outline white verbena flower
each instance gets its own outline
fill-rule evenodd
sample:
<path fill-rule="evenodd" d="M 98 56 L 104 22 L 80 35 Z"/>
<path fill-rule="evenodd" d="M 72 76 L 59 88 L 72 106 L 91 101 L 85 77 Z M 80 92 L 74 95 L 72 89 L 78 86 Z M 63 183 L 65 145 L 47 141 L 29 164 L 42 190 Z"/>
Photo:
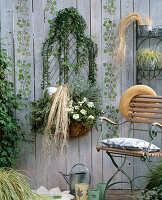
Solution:
<path fill-rule="evenodd" d="M 88 104 L 88 107 L 92 108 L 90 107 L 94 107 L 94 103 L 92 102 L 88 102 L 87 106 Z"/>
<path fill-rule="evenodd" d="M 79 106 L 74 106 L 74 109 L 78 110 L 79 108 Z"/>
<path fill-rule="evenodd" d="M 78 100 L 78 104 L 81 105 L 85 102 L 79 101 Z"/>
<path fill-rule="evenodd" d="M 88 112 L 87 111 L 83 109 L 79 111 L 82 112 L 80 113 L 84 115 Z"/>
<path fill-rule="evenodd" d="M 91 115 L 87 118 L 90 119 L 94 119 L 96 118 L 92 115 Z"/>
<path fill-rule="evenodd" d="M 74 120 L 79 119 L 79 114 L 74 114 L 73 117 L 73 119 L 76 119 Z"/>
<path fill-rule="evenodd" d="M 87 100 L 87 98 L 85 96 L 83 99 L 83 102 L 86 102 Z"/>

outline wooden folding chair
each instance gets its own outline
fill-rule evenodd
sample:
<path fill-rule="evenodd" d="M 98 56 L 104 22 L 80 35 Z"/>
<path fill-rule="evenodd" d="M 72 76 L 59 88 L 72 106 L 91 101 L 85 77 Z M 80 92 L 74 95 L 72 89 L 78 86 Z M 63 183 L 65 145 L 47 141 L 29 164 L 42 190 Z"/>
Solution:
<path fill-rule="evenodd" d="M 130 101 L 129 105 L 128 120 L 120 124 L 114 122 L 109 119 L 104 117 L 100 117 L 100 123 L 99 125 L 101 129 L 101 134 L 97 143 L 97 148 L 96 146 L 97 151 L 101 151 L 99 150 L 105 151 L 110 158 L 112 162 L 117 169 L 117 170 L 111 177 L 107 182 L 107 184 L 105 190 L 104 199 L 106 199 L 106 195 L 108 188 L 109 188 L 113 185 L 119 183 L 123 183 L 121 182 L 117 182 L 111 183 L 113 179 L 118 173 L 119 172 L 123 173 L 128 179 L 128 182 L 133 193 L 134 191 L 134 180 L 139 177 L 135 177 L 134 179 L 129 176 L 123 168 L 125 164 L 126 160 L 128 156 L 138 157 L 142 158 L 140 159 L 145 162 L 148 168 L 149 169 L 150 169 L 150 165 L 149 165 L 151 156 L 152 157 L 158 157 L 162 156 L 162 152 L 161 150 L 159 151 L 150 153 L 149 149 L 151 145 L 153 140 L 154 140 L 158 133 L 161 133 L 160 129 L 157 130 L 157 127 L 162 129 L 162 96 L 146 95 L 138 95 L 134 97 Z M 134 123 L 140 123 L 149 124 L 149 130 L 146 131 L 149 133 L 150 139 L 150 144 L 147 150 L 148 151 L 136 151 L 119 149 L 115 148 L 111 148 L 104 146 L 99 146 L 100 141 L 102 140 L 103 134 L 103 120 L 105 120 L 115 126 L 123 125 L 124 123 L 129 122 L 130 124 L 129 132 L 128 137 L 130 137 L 131 133 L 132 130 L 145 131 L 147 130 L 138 129 L 138 128 L 134 129 Z M 114 158 L 116 154 L 119 155 L 124 156 L 124 159 L 120 167 L 115 161 Z"/>

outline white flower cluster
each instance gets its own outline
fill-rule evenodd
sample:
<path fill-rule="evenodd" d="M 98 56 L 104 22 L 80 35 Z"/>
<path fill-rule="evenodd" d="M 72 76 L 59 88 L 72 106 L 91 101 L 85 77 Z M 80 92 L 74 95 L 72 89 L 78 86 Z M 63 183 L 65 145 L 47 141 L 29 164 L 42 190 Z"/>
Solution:
<path fill-rule="evenodd" d="M 87 98 L 85 96 L 82 101 L 78 101 L 77 103 L 78 104 L 73 106 L 74 103 L 72 99 L 69 103 L 69 107 L 68 105 L 67 111 L 71 114 L 73 119 L 76 120 L 80 119 L 81 117 L 81 115 L 87 117 L 87 119 L 91 119 L 93 120 L 96 118 L 92 115 L 88 115 L 87 110 L 83 109 L 87 107 L 88 109 L 90 108 L 94 108 L 94 103 L 92 102 L 88 102 Z"/>

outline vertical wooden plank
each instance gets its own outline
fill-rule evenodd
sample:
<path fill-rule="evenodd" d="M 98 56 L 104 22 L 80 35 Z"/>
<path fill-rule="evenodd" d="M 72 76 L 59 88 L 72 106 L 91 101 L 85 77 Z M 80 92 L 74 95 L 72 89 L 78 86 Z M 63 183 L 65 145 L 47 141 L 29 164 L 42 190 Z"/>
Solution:
<path fill-rule="evenodd" d="M 66 165 L 66 170 L 68 174 L 72 167 L 73 166 L 78 163 L 79 163 L 79 139 L 77 138 L 72 138 L 74 139 L 70 139 L 68 143 L 68 147 L 65 157 L 66 155 L 66 160 L 67 164 Z M 63 0 L 63 8 L 75 7 L 76 9 L 77 5 L 77 1 L 75 0 Z"/>
<path fill-rule="evenodd" d="M 117 29 L 120 19 L 120 1 L 103 1 L 102 8 L 102 24 L 103 28 L 102 33 L 102 60 L 103 68 L 102 66 L 103 86 L 103 105 L 104 109 L 108 112 L 105 115 L 112 119 L 110 120 L 115 120 L 116 116 L 120 121 L 117 111 L 115 110 L 119 108 L 119 102 L 121 94 L 121 90 L 120 79 L 121 81 L 120 73 L 117 73 L 120 71 L 120 67 L 118 64 L 113 62 L 112 57 L 112 53 L 113 45 L 114 43 L 112 38 L 117 35 Z M 103 182 L 107 182 L 110 177 L 115 173 L 116 169 L 108 156 L 104 151 L 103 153 Z M 106 138 L 106 134 L 113 134 L 114 128 L 105 123 L 104 126 L 104 138 Z M 121 174 L 119 173 L 112 181 L 112 182 L 121 181 Z M 111 189 L 117 189 L 121 188 L 121 184 L 119 184 L 112 186 Z M 122 159 L 119 158 L 115 159 L 119 166 L 120 166 L 121 160 Z M 118 129 L 116 134 L 120 134 L 121 130 L 119 129 Z M 114 3 L 114 7 L 110 6 Z M 113 98 L 114 94 L 116 96 Z"/>
<path fill-rule="evenodd" d="M 0 2 L 0 22 L 1 20 L 0 27 L 0 31 L 2 46 L 2 48 L 5 48 L 7 52 L 7 55 L 12 58 L 12 64 L 14 64 L 14 51 L 13 34 L 13 10 L 12 6 L 13 1 L 11 0 L 8 1 L 2 0 Z M 12 82 L 14 82 L 14 78 L 12 75 L 7 77 Z M 14 74 L 14 68 L 13 68 L 11 70 Z"/>
<path fill-rule="evenodd" d="M 91 171 L 91 130 L 86 136 L 82 137 L 79 138 L 79 155 L 79 163 L 81 163 L 87 166 L 90 171 Z M 85 32 L 88 35 L 90 35 L 90 1 L 88 0 L 78 0 L 77 3 L 77 7 L 80 15 L 85 19 L 87 26 L 87 28 Z"/>
<path fill-rule="evenodd" d="M 33 34 L 32 11 L 32 1 L 25 1 L 15 0 L 14 2 L 13 0 L 14 18 L 14 30 L 15 52 L 15 70 L 17 74 L 15 82 L 16 92 L 17 94 L 21 90 L 23 97 L 25 96 L 23 92 L 29 93 L 27 92 L 31 91 L 31 94 L 27 94 L 27 95 L 32 102 L 34 99 L 34 77 L 33 54 Z M 17 167 L 24 170 L 28 171 L 34 178 L 35 176 L 35 146 L 34 141 L 31 143 L 22 143 L 21 149 L 22 149 L 17 162 Z M 25 120 L 25 115 L 28 115 L 30 111 L 28 106 L 28 108 L 23 108 L 22 112 L 17 112 L 16 115 L 17 117 L 20 121 L 20 123 L 23 123 L 22 130 L 25 130 L 27 133 L 27 139 L 32 139 L 30 134 L 29 136 L 30 131 L 29 120 Z M 21 73 L 24 77 L 23 83 L 20 83 L 19 76 Z M 29 91 L 26 90 L 27 86 L 24 87 L 25 83 L 26 85 L 28 80 L 29 81 L 28 86 Z"/>
<path fill-rule="evenodd" d="M 152 23 L 153 27 L 161 27 L 162 25 L 161 15 L 162 11 L 162 2 L 159 0 L 154 0 L 156 1 L 150 0 L 150 16 Z M 154 79 L 150 81 L 150 86 L 155 90 L 158 95 L 162 95 L 162 86 L 161 88 L 162 82 L 162 74 L 160 74 L 159 78 L 158 76 L 158 81 L 155 77 Z M 162 148 L 162 134 L 158 134 L 157 138 L 155 139 L 153 143 Z M 150 47 L 151 49 L 155 49 L 156 45 L 159 40 L 157 39 L 150 39 Z M 156 49 L 156 51 L 161 52 L 162 52 L 162 42 L 160 42 L 160 43 Z M 160 158 L 154 158 L 154 161 L 160 160 Z"/>
<path fill-rule="evenodd" d="M 75 7 L 76 9 L 77 5 L 77 0 L 63 0 L 63 8 Z"/>
<path fill-rule="evenodd" d="M 43 68 L 43 63 L 41 53 L 42 49 L 42 45 L 44 41 L 45 35 L 44 16 L 44 1 L 39 0 L 35 0 L 34 2 L 33 0 L 33 14 L 34 34 L 34 55 L 33 53 L 34 58 L 35 74 L 34 72 L 35 80 L 35 95 L 35 101 L 37 101 L 42 95 L 41 87 Z M 37 188 L 43 185 L 44 187 L 48 187 L 48 173 L 49 173 L 48 169 L 47 162 L 44 158 L 42 148 L 42 142 L 43 136 L 41 135 L 36 135 L 36 154 L 35 159 L 36 165 L 36 177 L 35 177 L 37 185 Z"/>
<path fill-rule="evenodd" d="M 134 3 L 134 8 L 135 12 L 139 13 L 140 15 L 143 19 L 144 21 L 145 16 L 149 17 L 149 0 L 145 0 L 141 2 L 140 0 L 135 0 Z M 145 163 L 141 162 L 141 160 L 137 158 L 134 158 L 134 177 L 139 176 L 141 176 L 145 174 L 147 170 Z M 134 137 L 137 138 L 141 139 L 148 140 L 149 137 L 146 132 L 142 133 L 139 131 L 134 131 Z M 141 179 L 136 179 L 135 182 L 136 185 L 142 188 L 144 187 L 144 179 L 142 178 L 143 179 L 139 178 Z M 143 129 L 146 128 L 147 130 L 148 126 L 147 125 L 141 124 L 135 124 L 135 128 Z M 149 40 L 147 40 L 140 46 L 140 50 L 142 48 L 148 48 L 149 46 Z M 142 84 L 149 85 L 149 82 L 143 79 L 142 82 Z"/>
<path fill-rule="evenodd" d="M 101 70 L 102 66 L 102 1 L 95 1 L 91 0 L 91 35 L 93 35 L 95 36 L 94 41 L 98 46 L 98 55 L 96 59 L 97 69 L 98 69 L 97 78 L 97 82 L 100 87 L 102 84 Z M 92 139 L 91 148 L 92 153 L 91 156 L 92 156 L 91 160 L 92 164 L 91 168 L 92 174 L 92 187 L 95 188 L 96 188 L 97 183 L 102 182 L 102 152 L 99 152 L 99 154 L 96 150 L 96 145 L 98 138 L 99 134 L 94 128 L 92 131 Z"/>
<path fill-rule="evenodd" d="M 134 43 L 133 38 L 134 40 L 133 24 L 129 26 L 126 32 L 126 56 L 124 65 L 122 71 L 122 79 L 121 83 L 122 87 L 121 86 L 122 95 L 125 91 L 125 90 L 134 85 L 134 81 L 133 83 L 134 78 L 134 74 L 135 72 L 133 60 L 134 60 L 134 55 L 133 48 Z M 133 0 L 126 0 L 121 2 L 121 19 L 127 15 L 131 13 L 133 13 Z M 125 167 L 123 169 L 127 171 L 128 174 L 132 177 L 133 177 L 133 159 L 132 157 L 128 157 L 126 161 Z M 122 137 L 128 137 L 128 132 L 129 128 L 127 124 L 126 124 L 122 126 Z M 121 185 L 122 187 L 120 188 L 125 189 L 129 188 L 131 187 L 127 184 L 123 184 Z M 125 177 L 122 173 L 121 180 L 123 182 L 124 182 L 128 180 L 127 177 Z M 122 120 L 125 121 L 125 119 Z M 122 160 L 123 162 L 123 159 Z"/>
<path fill-rule="evenodd" d="M 61 155 L 57 156 L 59 155 L 52 154 L 49 162 L 45 164 L 44 162 L 44 165 L 48 171 L 46 176 L 47 178 L 47 184 L 49 189 L 56 187 L 60 187 L 61 190 L 65 190 L 67 186 L 65 181 L 61 175 L 57 172 L 61 171 L 65 173 L 67 172 L 66 169 L 66 158 L 65 154 Z M 52 8 L 47 0 L 45 0 L 44 11 L 45 9 L 45 15 L 44 26 L 46 31 L 45 32 L 45 38 L 47 38 L 49 33 L 49 20 L 53 20 L 56 16 L 56 11 L 63 9 L 63 0 L 52 0 L 51 2 L 53 3 L 54 9 Z M 48 8 L 49 10 L 46 9 Z"/>

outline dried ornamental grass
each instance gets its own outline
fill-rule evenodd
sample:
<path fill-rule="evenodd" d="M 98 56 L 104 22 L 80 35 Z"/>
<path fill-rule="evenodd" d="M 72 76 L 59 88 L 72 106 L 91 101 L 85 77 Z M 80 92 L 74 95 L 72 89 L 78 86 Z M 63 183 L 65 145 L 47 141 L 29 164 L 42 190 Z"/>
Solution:
<path fill-rule="evenodd" d="M 144 25 L 143 21 L 139 14 L 137 13 L 132 13 L 126 16 L 127 17 L 122 18 L 119 24 L 118 31 L 118 38 L 115 45 L 113 56 L 114 56 L 114 60 L 116 60 L 116 61 L 121 63 L 122 64 L 123 64 L 125 59 L 126 53 L 126 31 L 127 27 L 135 21 L 138 21 L 139 25 Z M 151 23 L 149 19 L 150 18 L 147 18 L 146 22 L 150 24 Z"/>
<path fill-rule="evenodd" d="M 0 169 L 0 199 L 3 200 L 34 200 L 34 199 L 36 200 L 37 195 L 33 193 L 28 182 L 28 178 L 24 175 L 18 172 L 13 169 L 8 170 Z"/>
<path fill-rule="evenodd" d="M 44 141 L 44 145 L 46 153 L 49 153 L 52 143 L 54 146 L 55 150 L 58 150 L 58 152 L 63 152 L 64 147 L 67 146 L 68 136 L 68 124 L 69 126 L 68 117 L 68 113 L 67 106 L 69 99 L 69 94 L 67 85 L 66 85 L 58 87 L 56 92 L 53 96 L 53 102 L 49 113 L 47 122 L 45 130 Z"/>

